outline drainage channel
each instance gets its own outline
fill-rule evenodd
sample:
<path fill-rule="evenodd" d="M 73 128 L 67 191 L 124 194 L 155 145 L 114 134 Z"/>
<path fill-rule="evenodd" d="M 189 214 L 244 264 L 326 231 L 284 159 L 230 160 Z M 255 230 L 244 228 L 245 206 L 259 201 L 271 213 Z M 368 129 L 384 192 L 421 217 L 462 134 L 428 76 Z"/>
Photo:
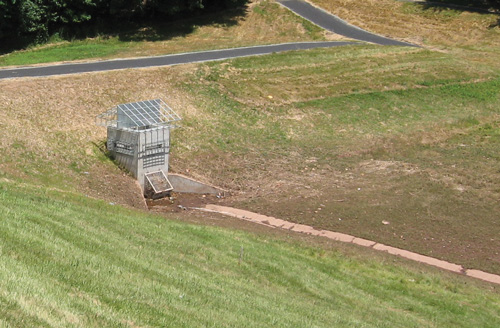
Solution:
<path fill-rule="evenodd" d="M 452 263 L 427 256 L 389 246 L 372 241 L 341 233 L 325 230 L 318 230 L 310 226 L 301 224 L 297 224 L 280 219 L 244 210 L 223 206 L 210 204 L 203 207 L 189 207 L 192 209 L 220 214 L 233 217 L 274 228 L 279 228 L 315 236 L 324 237 L 336 241 L 348 243 L 370 248 L 381 251 L 435 267 L 485 281 L 500 285 L 500 276 L 482 271 L 471 269 L 465 269 L 463 266 Z"/>

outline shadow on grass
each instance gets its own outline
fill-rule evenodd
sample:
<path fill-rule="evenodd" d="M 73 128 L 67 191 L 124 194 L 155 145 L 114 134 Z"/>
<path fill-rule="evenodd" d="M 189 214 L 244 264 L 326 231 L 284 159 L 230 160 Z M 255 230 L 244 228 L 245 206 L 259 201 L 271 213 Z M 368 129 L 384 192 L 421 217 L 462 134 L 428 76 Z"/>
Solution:
<path fill-rule="evenodd" d="M 182 37 L 194 32 L 198 27 L 205 26 L 216 26 L 226 28 L 236 25 L 242 19 L 246 16 L 247 10 L 247 5 L 237 8 L 223 11 L 218 13 L 212 12 L 204 14 L 200 14 L 195 16 L 172 19 L 168 19 L 165 21 L 156 20 L 145 24 L 136 24 L 127 28 L 122 28 L 118 31 L 109 30 L 108 35 L 118 36 L 121 41 L 166 41 L 178 37 Z"/>
<path fill-rule="evenodd" d="M 500 26 L 500 0 L 429 0 L 431 1 L 426 0 L 422 1 L 415 1 L 425 9 L 451 9 L 459 11 L 465 11 L 478 13 L 483 14 L 495 14 L 499 17 L 496 23 L 495 23 L 488 27 L 493 28 Z"/>
<path fill-rule="evenodd" d="M 104 155 L 104 158 L 106 158 L 110 160 L 114 160 L 114 159 L 109 151 L 108 152 L 107 145 L 107 140 L 105 139 L 95 142 L 91 142 L 95 149 Z"/>
<path fill-rule="evenodd" d="M 198 27 L 212 25 L 220 27 L 230 27 L 235 25 L 247 15 L 248 6 L 245 0 L 245 4 L 236 8 L 219 11 L 200 12 L 170 17 L 169 16 L 142 21 L 125 21 L 119 22 L 112 20 L 102 20 L 80 25 L 76 28 L 62 28 L 56 33 L 54 33 L 48 43 L 63 41 L 83 40 L 98 37 L 103 38 L 118 37 L 120 41 L 134 41 L 138 42 L 143 41 L 166 41 L 178 37 L 182 37 L 194 32 Z M 36 44 L 35 40 L 28 37 L 21 37 L 0 43 L 0 56 L 17 50 L 25 49 Z"/>

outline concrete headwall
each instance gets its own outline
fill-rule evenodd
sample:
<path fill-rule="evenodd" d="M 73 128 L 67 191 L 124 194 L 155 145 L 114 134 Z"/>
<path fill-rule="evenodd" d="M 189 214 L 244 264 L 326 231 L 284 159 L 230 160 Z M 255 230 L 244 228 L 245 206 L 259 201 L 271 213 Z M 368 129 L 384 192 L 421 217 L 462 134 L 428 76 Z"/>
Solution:
<path fill-rule="evenodd" d="M 143 191 L 146 185 L 145 176 L 148 173 L 162 171 L 166 174 L 168 173 L 168 162 L 170 142 L 169 137 L 169 127 L 164 127 L 135 131 L 120 129 L 113 127 L 108 127 L 107 132 L 108 137 L 107 144 L 107 148 L 118 163 L 130 172 L 138 181 Z"/>
<path fill-rule="evenodd" d="M 115 159 L 115 161 L 132 173 L 133 176 L 137 178 L 138 177 L 137 166 L 137 145 L 138 141 L 136 133 L 131 131 L 118 130 L 112 127 L 108 127 L 107 132 L 107 148 Z M 130 154 L 126 154 L 118 151 L 115 149 L 114 142 L 121 142 L 126 143 L 131 145 L 133 149 Z"/>

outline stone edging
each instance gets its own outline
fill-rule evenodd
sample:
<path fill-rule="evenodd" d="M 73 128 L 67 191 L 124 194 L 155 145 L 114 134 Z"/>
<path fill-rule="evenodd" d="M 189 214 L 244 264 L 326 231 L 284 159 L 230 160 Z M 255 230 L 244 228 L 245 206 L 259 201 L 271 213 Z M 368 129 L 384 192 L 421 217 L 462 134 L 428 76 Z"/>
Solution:
<path fill-rule="evenodd" d="M 389 246 L 368 240 L 341 233 L 325 230 L 318 230 L 308 225 L 298 224 L 248 211 L 224 206 L 210 204 L 202 208 L 192 208 L 198 210 L 217 213 L 229 216 L 274 228 L 279 228 L 315 236 L 324 237 L 337 241 L 354 244 L 361 246 L 372 248 L 379 251 L 384 251 L 390 254 L 398 256 L 446 270 L 492 283 L 500 285 L 500 276 L 478 270 L 470 269 L 465 269 L 463 266 L 423 255 Z"/>

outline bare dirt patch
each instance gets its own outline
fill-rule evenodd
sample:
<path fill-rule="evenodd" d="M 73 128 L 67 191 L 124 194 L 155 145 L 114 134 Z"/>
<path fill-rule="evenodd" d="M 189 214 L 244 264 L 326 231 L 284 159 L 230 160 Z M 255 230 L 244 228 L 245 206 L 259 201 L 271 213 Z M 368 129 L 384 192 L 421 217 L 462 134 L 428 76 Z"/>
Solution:
<path fill-rule="evenodd" d="M 226 200 L 220 196 L 208 194 L 179 193 L 172 192 L 171 194 L 164 198 L 154 200 L 152 199 L 147 199 L 146 202 L 149 210 L 156 212 L 169 213 L 175 213 L 192 210 L 194 208 L 200 208 L 205 206 L 208 204 L 215 204 L 222 203 Z"/>
<path fill-rule="evenodd" d="M 367 173 L 389 174 L 393 173 L 406 174 L 413 174 L 418 172 L 418 168 L 413 164 L 395 161 L 370 160 L 368 161 L 364 161 L 359 164 L 360 169 L 365 171 Z"/>
<path fill-rule="evenodd" d="M 491 272 L 498 272 L 498 263 L 493 260 L 498 257 L 499 241 L 496 235 L 495 229 L 491 229 L 490 222 L 491 213 L 484 212 L 482 208 L 469 207 L 466 196 L 463 191 L 455 191 L 463 196 L 443 197 L 435 194 L 446 195 L 450 187 L 440 181 L 434 181 L 424 172 L 419 172 L 412 167 L 399 170 L 389 170 L 393 163 L 367 167 L 365 162 L 358 167 L 343 172 L 323 170 L 310 171 L 301 177 L 301 187 L 298 180 L 296 188 L 285 188 L 275 194 L 262 192 L 258 195 L 227 201 L 228 205 L 251 210 L 297 223 L 310 225 L 316 228 L 342 232 L 435 257 L 444 260 L 452 261 L 468 268 L 480 267 Z M 453 197 L 463 197 L 464 203 L 458 206 Z M 421 181 L 427 181 L 423 186 Z"/>

